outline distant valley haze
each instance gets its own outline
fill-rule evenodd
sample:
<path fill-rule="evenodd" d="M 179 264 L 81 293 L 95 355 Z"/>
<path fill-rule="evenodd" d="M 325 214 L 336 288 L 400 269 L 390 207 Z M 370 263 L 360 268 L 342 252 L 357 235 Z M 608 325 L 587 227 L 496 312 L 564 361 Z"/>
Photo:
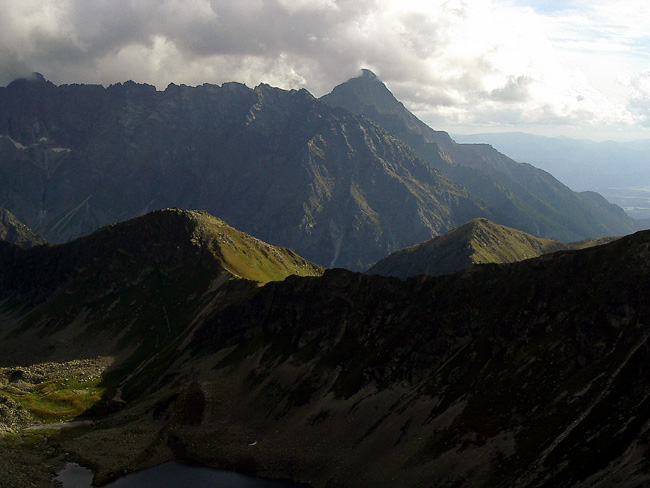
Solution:
<path fill-rule="evenodd" d="M 622 141 L 599 141 L 581 140 L 564 137 L 544 137 L 520 132 L 506 133 L 454 135 L 455 141 L 463 143 L 487 143 L 518 161 L 531 164 L 550 173 L 573 190 L 580 191 L 595 191 L 601 194 L 611 202 L 622 207 L 632 217 L 638 219 L 650 219 L 650 140 Z"/>

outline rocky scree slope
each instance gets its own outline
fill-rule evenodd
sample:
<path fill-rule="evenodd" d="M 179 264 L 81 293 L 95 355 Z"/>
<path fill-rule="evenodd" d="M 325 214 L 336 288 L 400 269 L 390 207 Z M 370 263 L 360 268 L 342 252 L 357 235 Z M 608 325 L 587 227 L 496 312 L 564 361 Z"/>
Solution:
<path fill-rule="evenodd" d="M 46 244 L 45 239 L 40 236 L 24 224 L 19 221 L 12 213 L 5 209 L 0 208 L 0 240 L 4 240 L 13 243 L 22 247 L 30 247 L 37 245 Z"/>
<path fill-rule="evenodd" d="M 473 194 L 498 210 L 502 216 L 498 223 L 517 228 L 534 235 L 566 241 L 574 241 L 588 238 L 628 234 L 637 230 L 637 224 L 619 207 L 610 203 L 595 192 L 574 192 L 547 173 L 528 164 L 518 163 L 485 144 L 456 144 L 446 132 L 434 130 L 418 119 L 399 102 L 375 74 L 368 70 L 363 70 L 362 75 L 336 87 L 320 99 L 326 104 L 337 107 L 343 107 L 354 113 L 366 116 L 407 143 L 416 153 L 450 179 L 464 186 Z"/>
<path fill-rule="evenodd" d="M 543 254 L 562 250 L 581 249 L 610 242 L 616 239 L 615 237 L 593 239 L 572 243 L 565 243 L 551 239 L 539 238 L 527 233 L 491 222 L 486 219 L 475 219 L 438 237 L 396 252 L 381 260 L 369 269 L 366 273 L 406 278 L 420 274 L 445 274 L 467 268 L 475 264 L 494 263 L 509 263 L 537 257 Z"/>
<path fill-rule="evenodd" d="M 59 243 L 88 233 L 103 225 L 131 218 L 160 207 L 201 208 L 272 244 L 289 247 L 312 261 L 327 266 L 339 266 L 362 270 L 391 252 L 439 234 L 477 216 L 498 220 L 498 213 L 420 159 L 408 146 L 369 120 L 321 103 L 304 90 L 283 91 L 263 84 L 253 89 L 237 83 L 191 87 L 170 85 L 164 91 L 131 82 L 109 86 L 73 85 L 56 86 L 38 76 L 16 81 L 0 90 L 0 200 L 17 216 L 52 242 Z"/>

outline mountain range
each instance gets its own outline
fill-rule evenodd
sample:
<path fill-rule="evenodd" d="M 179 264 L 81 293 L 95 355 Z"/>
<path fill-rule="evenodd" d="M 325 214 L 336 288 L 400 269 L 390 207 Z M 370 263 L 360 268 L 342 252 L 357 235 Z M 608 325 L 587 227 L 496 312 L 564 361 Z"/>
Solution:
<path fill-rule="evenodd" d="M 46 487 L 66 463 L 76 462 L 93 470 L 95 484 L 105 484 L 128 473 L 172 460 L 272 478 L 291 479 L 315 488 L 397 486 L 629 487 L 650 483 L 649 337 L 650 232 L 631 233 L 635 223 L 620 209 L 593 192 L 575 193 L 542 170 L 516 162 L 486 145 L 457 144 L 445 133 L 430 129 L 407 110 L 372 72 L 366 70 L 319 100 L 304 90 L 283 90 L 263 84 L 252 89 L 237 83 L 191 87 L 170 85 L 164 91 L 132 82 L 105 86 L 52 84 L 37 74 L 0 89 L 0 206 L 5 207 L 0 233 L 0 485 Z M 605 235 L 625 235 L 608 243 Z"/>
<path fill-rule="evenodd" d="M 52 243 L 63 243 L 111 223 L 140 215 L 157 208 L 178 207 L 203 209 L 272 244 L 289 247 L 319 265 L 364 270 L 388 254 L 443 233 L 479 216 L 538 235 L 567 241 L 633 232 L 634 224 L 622 211 L 594 193 L 575 193 L 544 172 L 513 161 L 488 147 L 455 144 L 446 133 L 433 131 L 404 108 L 371 72 L 350 80 L 319 101 L 305 90 L 285 91 L 262 84 L 253 89 L 237 83 L 191 87 L 170 85 L 163 91 L 133 82 L 119 83 L 106 88 L 92 85 L 55 85 L 38 75 L 18 80 L 0 89 L 0 204 Z"/>
<path fill-rule="evenodd" d="M 574 139 L 567 137 L 546 137 L 520 132 L 508 132 L 504 133 L 454 134 L 454 140 L 470 143 L 487 143 L 508 154 L 518 161 L 526 161 L 549 172 L 573 189 L 580 190 L 596 190 L 612 188 L 621 188 L 642 187 L 650 185 L 650 171 L 648 164 L 649 141 L 594 141 Z"/>
<path fill-rule="evenodd" d="M 99 484 L 128 472 L 172 459 L 270 477 L 289 478 L 317 487 L 435 486 L 608 487 L 642 486 L 647 483 L 650 415 L 649 335 L 650 232 L 641 232 L 589 249 L 557 252 L 515 263 L 485 265 L 446 275 L 401 279 L 356 273 L 341 269 L 323 270 L 285 249 L 269 246 L 204 213 L 169 209 L 103 228 L 90 235 L 62 245 L 25 248 L 0 240 L 0 407 L 5 435 L 0 440 L 3 481 L 11 486 L 49 486 L 53 474 L 67 460 L 91 467 Z M 68 418 L 87 422 L 67 429 L 25 430 L 32 423 L 60 422 Z"/>
<path fill-rule="evenodd" d="M 345 111 L 331 109 L 304 91 L 285 91 L 262 84 L 253 90 L 237 83 L 191 87 L 170 85 L 164 92 L 130 82 L 109 87 L 76 85 L 57 87 L 41 78 L 17 81 L 0 90 L 0 134 L 0 174 L 5 183 L 0 190 L 0 200 L 25 223 L 54 243 L 61 243 L 107 224 L 163 207 L 201 208 L 275 244 L 287 246 L 323 265 L 363 269 L 390 252 L 437 234 L 476 214 L 496 218 L 493 210 L 419 159 L 404 143 L 368 121 Z"/>

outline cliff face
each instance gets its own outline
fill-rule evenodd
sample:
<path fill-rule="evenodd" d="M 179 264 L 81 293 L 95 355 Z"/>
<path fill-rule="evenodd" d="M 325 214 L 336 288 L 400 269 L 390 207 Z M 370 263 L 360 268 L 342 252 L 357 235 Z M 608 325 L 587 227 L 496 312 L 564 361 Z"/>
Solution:
<path fill-rule="evenodd" d="M 50 463 L 53 445 L 95 470 L 99 481 L 167 459 L 213 465 L 266 476 L 290 478 L 317 486 L 379 486 L 390 480 L 396 486 L 637 486 L 647 481 L 648 461 L 649 336 L 650 233 L 637 233 L 603 246 L 559 252 L 512 264 L 479 266 L 450 275 L 398 279 L 364 275 L 340 269 L 323 273 L 287 251 L 258 244 L 207 215 L 176 210 L 156 213 L 105 229 L 69 244 L 25 250 L 4 242 L 0 249 L 2 353 L 0 389 L 16 423 L 26 422 L 14 401 L 46 397 L 55 386 L 75 398 L 87 391 L 95 402 L 85 414 L 96 421 L 96 426 L 54 436 L 32 449 Z M 273 269 L 300 267 L 313 276 L 292 276 L 263 285 L 244 274 L 235 275 L 247 258 L 260 264 L 266 255 Z M 50 372 L 43 361 L 60 364 L 58 372 L 96 368 L 72 385 Z M 23 404 L 25 412 L 42 412 L 43 404 Z"/>
<path fill-rule="evenodd" d="M 201 208 L 273 244 L 286 246 L 322 265 L 364 269 L 390 252 L 431 237 L 476 216 L 497 218 L 496 212 L 418 158 L 409 147 L 368 120 L 322 104 L 305 91 L 285 91 L 262 84 L 253 90 L 237 83 L 193 87 L 170 85 L 165 91 L 129 82 L 108 87 L 81 85 L 56 86 L 42 79 L 18 80 L 0 90 L 0 196 L 10 210 L 52 242 L 63 242 L 90 232 L 103 225 L 130 218 L 160 207 Z"/>

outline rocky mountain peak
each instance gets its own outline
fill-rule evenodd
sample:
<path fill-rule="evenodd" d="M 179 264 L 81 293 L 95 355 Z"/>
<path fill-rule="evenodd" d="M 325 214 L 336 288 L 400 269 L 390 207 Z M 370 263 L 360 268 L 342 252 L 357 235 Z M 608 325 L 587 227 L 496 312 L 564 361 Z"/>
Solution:
<path fill-rule="evenodd" d="M 363 113 L 363 110 L 373 110 L 379 113 L 402 113 L 406 110 L 402 103 L 398 101 L 382 81 L 371 71 L 367 69 L 361 69 L 361 75 L 350 79 L 334 88 L 331 93 L 321 98 L 321 101 L 332 106 L 339 106 L 350 109 L 350 105 L 354 107 L 354 112 Z"/>
<path fill-rule="evenodd" d="M 361 74 L 360 78 L 368 80 L 379 80 L 376 74 L 370 70 L 365 68 L 361 68 Z"/>
<path fill-rule="evenodd" d="M 129 221 L 110 225 L 88 237 L 96 236 L 96 241 L 103 242 L 109 240 L 116 242 L 124 248 L 135 235 L 137 246 L 129 253 L 134 254 L 155 248 L 157 253 L 163 252 L 201 256 L 203 260 L 214 261 L 218 267 L 235 276 L 253 281 L 266 282 L 284 278 L 292 274 L 320 275 L 321 269 L 287 249 L 273 246 L 232 227 L 222 220 L 204 211 L 171 208 L 153 211 L 143 216 Z M 113 239 L 105 237 L 104 233 L 114 233 L 118 236 Z"/>
<path fill-rule="evenodd" d="M 33 84 L 43 84 L 50 83 L 46 79 L 41 73 L 37 72 L 33 72 L 28 75 L 21 77 L 18 78 L 14 81 L 21 81 Z"/>
<path fill-rule="evenodd" d="M 41 73 L 34 72 L 30 74 L 16 79 L 7 85 L 6 89 L 10 91 L 19 90 L 17 91 L 30 90 L 28 91 L 36 90 L 40 90 L 56 88 L 55 84 L 47 80 Z"/>
<path fill-rule="evenodd" d="M 351 79 L 335 88 L 331 93 L 322 97 L 321 101 L 332 106 L 344 108 L 354 113 L 367 117 L 411 146 L 418 155 L 450 179 L 462 185 L 501 213 L 500 223 L 521 229 L 534 234 L 568 241 L 578 234 L 588 237 L 597 237 L 626 234 L 634 230 L 636 224 L 619 208 L 612 207 L 601 196 L 573 192 L 550 175 L 531 166 L 516 162 L 487 145 L 456 144 L 445 131 L 436 131 L 420 120 L 395 98 L 382 82 L 363 72 L 361 76 Z M 548 219 L 551 214 L 557 215 L 552 219 Z"/>
<path fill-rule="evenodd" d="M 321 101 L 331 106 L 345 108 L 354 113 L 363 115 L 374 121 L 387 130 L 410 144 L 417 143 L 436 143 L 446 146 L 454 143 L 446 132 L 435 131 L 422 122 L 403 105 L 380 79 L 372 71 L 362 68 L 360 76 L 350 79 L 334 88 L 331 93 L 321 97 Z"/>

